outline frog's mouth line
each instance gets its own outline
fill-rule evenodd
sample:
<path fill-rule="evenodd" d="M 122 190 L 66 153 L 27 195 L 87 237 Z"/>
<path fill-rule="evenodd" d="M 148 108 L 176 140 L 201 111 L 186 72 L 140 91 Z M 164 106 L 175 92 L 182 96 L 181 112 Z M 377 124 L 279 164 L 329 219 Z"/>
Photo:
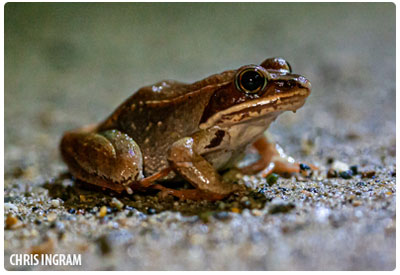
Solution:
<path fill-rule="evenodd" d="M 307 97 L 311 92 L 307 89 L 300 89 L 293 92 L 280 94 L 245 102 L 243 103 L 227 109 L 215 114 L 206 121 L 200 125 L 200 129 L 205 129 L 217 124 L 235 124 L 254 119 L 258 119 L 275 114 L 275 116 L 284 111 L 294 111 L 303 106 Z"/>

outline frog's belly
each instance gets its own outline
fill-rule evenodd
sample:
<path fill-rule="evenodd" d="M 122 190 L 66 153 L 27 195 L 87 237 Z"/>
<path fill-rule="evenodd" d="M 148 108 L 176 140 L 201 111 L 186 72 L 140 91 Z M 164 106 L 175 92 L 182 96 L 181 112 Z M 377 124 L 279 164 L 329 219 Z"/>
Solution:
<path fill-rule="evenodd" d="M 238 163 L 243 157 L 245 152 L 246 147 L 241 148 L 243 149 L 237 150 L 225 150 L 217 151 L 204 155 L 204 158 L 217 170 L 223 170 L 231 168 L 233 168 L 237 162 Z"/>

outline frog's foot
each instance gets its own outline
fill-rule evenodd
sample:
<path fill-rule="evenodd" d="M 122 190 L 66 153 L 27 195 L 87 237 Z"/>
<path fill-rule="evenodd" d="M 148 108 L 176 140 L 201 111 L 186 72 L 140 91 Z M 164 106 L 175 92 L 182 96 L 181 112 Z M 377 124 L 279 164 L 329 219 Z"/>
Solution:
<path fill-rule="evenodd" d="M 87 182 L 97 186 L 103 189 L 107 189 L 112 190 L 118 193 L 121 193 L 126 190 L 126 187 L 120 184 L 114 183 L 98 177 L 94 175 L 89 174 L 83 169 L 78 165 L 74 162 L 72 160 L 69 164 L 69 168 L 73 176 L 77 179 L 81 181 L 86 183 Z"/>
<path fill-rule="evenodd" d="M 171 195 L 178 198 L 182 200 L 196 200 L 194 201 L 203 200 L 214 201 L 222 199 L 227 196 L 227 194 L 223 195 L 206 192 L 198 189 L 189 189 L 179 190 L 168 188 L 165 187 L 159 184 L 156 184 L 151 187 L 154 189 L 160 190 L 160 194 L 161 198 L 165 198 L 166 196 Z"/>
<path fill-rule="evenodd" d="M 243 174 L 253 174 L 261 172 L 264 177 L 272 173 L 276 173 L 280 175 L 286 175 L 294 173 L 299 173 L 301 170 L 299 162 L 295 162 L 291 157 L 286 156 L 282 149 L 279 145 L 269 142 L 266 137 L 262 137 L 252 144 L 260 155 L 260 159 L 256 162 L 240 169 Z M 316 166 L 307 164 L 308 167 L 313 170 L 319 170 Z"/>

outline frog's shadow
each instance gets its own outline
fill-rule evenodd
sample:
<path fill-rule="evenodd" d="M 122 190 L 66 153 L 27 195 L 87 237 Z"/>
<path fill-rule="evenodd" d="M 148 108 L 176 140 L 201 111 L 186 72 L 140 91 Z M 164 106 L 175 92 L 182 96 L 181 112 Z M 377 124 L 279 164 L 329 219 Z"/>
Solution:
<path fill-rule="evenodd" d="M 200 201 L 180 200 L 171 196 L 160 198 L 155 190 L 151 190 L 144 192 L 135 192 L 132 196 L 125 193 L 119 194 L 115 192 L 82 182 L 73 178 L 71 174 L 67 173 L 63 173 L 51 181 L 44 184 L 43 187 L 48 190 L 48 193 L 51 198 L 59 198 L 63 200 L 63 205 L 71 213 L 76 213 L 95 212 L 103 206 L 107 206 L 109 213 L 118 212 L 124 209 L 131 210 L 135 209 L 146 214 L 154 214 L 166 211 L 171 211 L 180 212 L 184 215 L 199 215 L 203 213 L 223 212 L 228 211 L 241 212 L 244 208 L 253 209 L 262 209 L 267 201 L 266 197 L 261 190 L 246 189 L 241 193 L 237 194 L 233 194 L 223 200 L 211 202 L 212 201 Z M 168 183 L 174 187 L 182 187 L 185 183 Z M 123 206 L 116 204 L 115 199 L 121 202 Z M 247 201 L 240 200 L 244 197 L 248 197 Z"/>

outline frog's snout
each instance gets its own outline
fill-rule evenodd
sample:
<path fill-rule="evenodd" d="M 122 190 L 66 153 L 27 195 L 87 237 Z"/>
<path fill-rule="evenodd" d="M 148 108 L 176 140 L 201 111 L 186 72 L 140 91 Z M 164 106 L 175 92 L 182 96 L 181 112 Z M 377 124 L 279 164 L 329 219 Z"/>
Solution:
<path fill-rule="evenodd" d="M 306 89 L 309 90 L 310 93 L 311 91 L 312 86 L 310 81 L 306 78 L 303 76 L 299 76 L 297 79 L 297 81 L 300 85 L 301 87 Z"/>

